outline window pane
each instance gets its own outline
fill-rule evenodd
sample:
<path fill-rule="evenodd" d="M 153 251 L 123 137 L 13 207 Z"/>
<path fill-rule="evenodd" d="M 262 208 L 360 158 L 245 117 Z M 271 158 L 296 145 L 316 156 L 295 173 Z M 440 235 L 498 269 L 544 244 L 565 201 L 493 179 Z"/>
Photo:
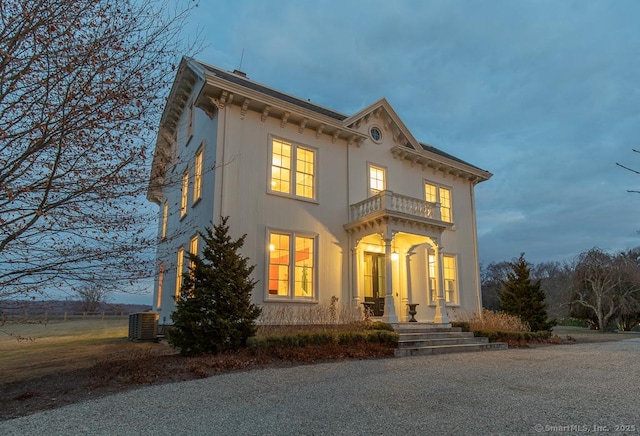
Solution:
<path fill-rule="evenodd" d="M 434 203 L 438 203 L 437 197 L 437 193 L 436 186 L 428 183 L 426 183 L 425 186 L 425 197 L 426 201 Z"/>
<path fill-rule="evenodd" d="M 199 200 L 201 196 L 202 174 L 203 156 L 202 149 L 196 153 L 195 159 L 194 172 L 194 182 L 193 201 Z"/>
<path fill-rule="evenodd" d="M 296 237 L 295 240 L 295 289 L 294 296 L 299 297 L 313 297 L 313 284 L 314 278 L 313 269 L 313 248 L 314 238 Z"/>
<path fill-rule="evenodd" d="M 428 267 L 429 289 L 429 298 L 431 302 L 435 302 L 437 298 L 436 282 L 435 259 L 435 255 L 428 255 Z"/>
<path fill-rule="evenodd" d="M 291 149 L 291 144 L 276 140 L 274 140 L 272 146 L 272 157 L 271 180 L 271 190 L 290 194 Z"/>
<path fill-rule="evenodd" d="M 381 191 L 385 190 L 385 169 L 373 166 L 370 166 L 369 170 L 369 174 L 370 180 L 369 179 L 370 192 L 373 196 Z"/>
<path fill-rule="evenodd" d="M 297 155 L 296 164 L 296 195 L 301 197 L 312 198 L 314 197 L 314 159 L 315 161 L 314 151 L 298 147 L 296 150 Z"/>
<path fill-rule="evenodd" d="M 161 236 L 163 238 L 167 237 L 167 232 L 168 212 L 168 201 L 165 201 L 163 205 L 162 225 Z"/>
<path fill-rule="evenodd" d="M 444 269 L 445 299 L 447 303 L 457 303 L 456 275 L 455 258 L 451 256 L 444 256 Z"/>
<path fill-rule="evenodd" d="M 188 169 L 183 175 L 182 181 L 181 196 L 181 216 L 185 215 L 187 210 L 188 188 L 189 180 L 189 176 Z"/>
<path fill-rule="evenodd" d="M 176 287 L 175 294 L 176 296 L 180 295 L 182 284 L 182 279 L 184 260 L 184 249 L 180 248 L 177 255 L 176 282 Z"/>
<path fill-rule="evenodd" d="M 269 248 L 270 252 L 269 259 L 269 295 L 276 295 L 287 296 L 289 287 L 289 243 L 290 239 L 289 235 L 273 233 L 270 236 L 270 241 Z"/>
<path fill-rule="evenodd" d="M 449 189 L 441 187 L 439 190 L 441 207 L 441 213 L 442 221 L 452 222 L 451 211 L 451 193 Z"/>

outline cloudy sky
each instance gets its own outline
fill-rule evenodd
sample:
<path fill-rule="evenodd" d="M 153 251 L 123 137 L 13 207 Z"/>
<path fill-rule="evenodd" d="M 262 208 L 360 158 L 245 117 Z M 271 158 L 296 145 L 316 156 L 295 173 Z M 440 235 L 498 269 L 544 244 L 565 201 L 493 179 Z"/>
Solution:
<path fill-rule="evenodd" d="M 493 178 L 476 187 L 480 258 L 483 263 L 512 259 L 524 251 L 529 262 L 568 260 L 592 246 L 618 251 L 640 245 L 640 196 L 626 191 L 640 188 L 640 177 L 616 166 L 616 161 L 640 169 L 640 155 L 631 150 L 640 147 L 640 1 L 593 1 L 402 1 L 293 1 L 203 0 L 188 24 L 199 29 L 205 47 L 195 56 L 208 63 L 229 70 L 240 67 L 253 80 L 350 115 L 385 96 L 415 137 L 494 173 Z"/>

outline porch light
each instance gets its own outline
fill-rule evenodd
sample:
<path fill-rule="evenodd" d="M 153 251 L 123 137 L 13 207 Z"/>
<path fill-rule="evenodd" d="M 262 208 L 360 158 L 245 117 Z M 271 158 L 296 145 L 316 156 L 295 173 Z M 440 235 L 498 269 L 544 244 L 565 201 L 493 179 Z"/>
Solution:
<path fill-rule="evenodd" d="M 269 249 L 270 251 L 274 251 L 275 249 L 275 248 L 274 244 L 269 244 Z"/>
<path fill-rule="evenodd" d="M 399 258 L 399 254 L 394 250 L 391 255 L 392 262 L 393 261 L 397 261 Z"/>

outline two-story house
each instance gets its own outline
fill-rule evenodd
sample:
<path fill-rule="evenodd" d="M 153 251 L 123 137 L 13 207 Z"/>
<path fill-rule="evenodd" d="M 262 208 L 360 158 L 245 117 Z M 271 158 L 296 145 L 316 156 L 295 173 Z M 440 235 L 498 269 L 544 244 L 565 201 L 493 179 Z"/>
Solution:
<path fill-rule="evenodd" d="M 253 274 L 258 283 L 251 298 L 260 306 L 329 304 L 334 296 L 342 304 L 369 309 L 374 316 L 393 323 L 408 321 L 407 303 L 419 304 L 418 321 L 449 324 L 447 307 L 477 312 L 481 307 L 474 193 L 475 184 L 489 179 L 492 174 L 416 139 L 384 98 L 352 115 L 345 115 L 257 83 L 240 71 L 227 72 L 190 58 L 182 59 L 160 123 L 147 198 L 160 206 L 154 309 L 160 313 L 160 324 L 168 324 L 188 261 L 187 253 L 202 250 L 198 232 L 228 215 L 232 237 L 248 234 L 242 251 L 256 266 Z"/>

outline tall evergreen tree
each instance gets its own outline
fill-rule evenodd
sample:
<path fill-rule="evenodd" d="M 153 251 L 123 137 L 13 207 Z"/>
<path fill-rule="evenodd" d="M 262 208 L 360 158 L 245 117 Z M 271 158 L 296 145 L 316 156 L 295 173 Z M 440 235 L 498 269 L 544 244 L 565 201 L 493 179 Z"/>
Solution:
<path fill-rule="evenodd" d="M 520 256 L 516 261 L 509 263 L 512 271 L 507 274 L 507 279 L 501 281 L 502 285 L 502 290 L 499 295 L 500 299 L 500 309 L 506 313 L 518 316 L 524 321 L 528 323 L 532 331 L 549 330 L 556 324 L 548 319 L 545 300 L 546 296 L 545 292 L 541 288 L 541 283 L 539 279 L 532 283 L 530 276 L 530 267 L 522 252 Z"/>
<path fill-rule="evenodd" d="M 243 246 L 246 234 L 236 240 L 231 239 L 227 223 L 228 217 L 223 217 L 220 224 L 206 230 L 206 234 L 201 234 L 204 241 L 203 260 L 195 253 L 190 253 L 191 268 L 184 276 L 182 289 L 176 299 L 176 311 L 171 315 L 174 325 L 169 335 L 169 343 L 186 355 L 194 355 L 206 353 L 217 353 L 224 350 L 237 349 L 246 345 L 247 339 L 255 333 L 256 329 L 255 321 L 261 313 L 261 308 L 251 303 L 251 293 L 256 283 L 250 276 L 255 266 L 248 263 L 249 259 L 240 255 L 239 249 Z"/>

